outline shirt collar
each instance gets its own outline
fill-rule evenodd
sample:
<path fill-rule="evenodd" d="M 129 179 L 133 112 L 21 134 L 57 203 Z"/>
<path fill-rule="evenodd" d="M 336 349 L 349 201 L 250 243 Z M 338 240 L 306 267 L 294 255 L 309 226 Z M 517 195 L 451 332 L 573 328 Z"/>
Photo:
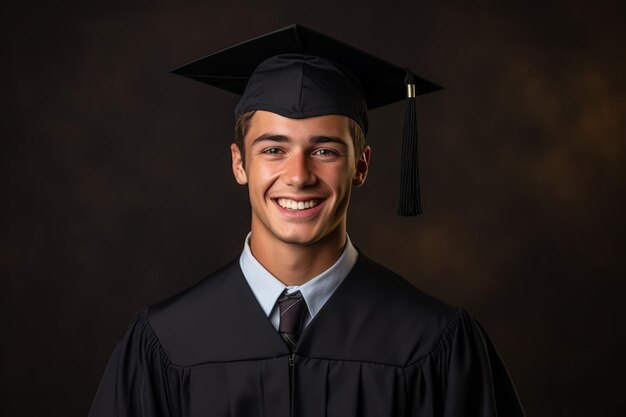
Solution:
<path fill-rule="evenodd" d="M 288 293 L 300 291 L 306 302 L 311 319 L 315 316 L 348 274 L 356 262 L 358 254 L 347 235 L 345 248 L 337 261 L 328 269 L 300 286 L 286 286 L 268 271 L 261 264 L 252 254 L 249 243 L 251 233 L 248 233 L 239 261 L 241 269 L 254 295 L 264 312 L 269 317 L 278 298 L 286 289 Z"/>

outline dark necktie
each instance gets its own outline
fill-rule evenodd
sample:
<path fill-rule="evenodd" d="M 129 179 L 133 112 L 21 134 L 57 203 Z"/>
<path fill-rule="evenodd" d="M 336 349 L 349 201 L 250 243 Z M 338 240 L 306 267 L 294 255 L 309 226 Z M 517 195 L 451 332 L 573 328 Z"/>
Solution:
<path fill-rule="evenodd" d="M 279 332 L 282 337 L 290 349 L 290 351 L 294 351 L 298 343 L 299 338 L 307 309 L 306 303 L 299 290 L 296 293 L 290 294 L 283 293 L 278 300 L 280 313 Z"/>

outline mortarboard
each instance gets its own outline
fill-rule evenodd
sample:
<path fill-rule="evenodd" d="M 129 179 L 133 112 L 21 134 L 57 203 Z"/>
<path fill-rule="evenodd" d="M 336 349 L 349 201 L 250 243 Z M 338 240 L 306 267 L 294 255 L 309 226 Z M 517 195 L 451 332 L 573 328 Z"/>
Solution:
<path fill-rule="evenodd" d="M 254 110 L 266 110 L 291 118 L 304 118 L 332 114 L 345 115 L 355 120 L 366 134 L 368 128 L 367 111 L 402 100 L 407 99 L 401 162 L 401 189 L 398 213 L 405 216 L 422 214 L 419 185 L 415 104 L 415 96 L 442 89 L 438 85 L 417 76 L 408 69 L 397 66 L 333 38 L 300 25 L 294 25 L 260 36 L 204 57 L 177 68 L 171 72 L 241 95 L 241 99 L 235 109 L 235 116 Z"/>

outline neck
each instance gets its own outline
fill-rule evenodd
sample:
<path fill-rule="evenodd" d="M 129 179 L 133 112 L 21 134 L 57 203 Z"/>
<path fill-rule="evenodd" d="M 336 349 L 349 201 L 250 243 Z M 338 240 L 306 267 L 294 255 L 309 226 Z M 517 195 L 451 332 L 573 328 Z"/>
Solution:
<path fill-rule="evenodd" d="M 341 255 L 347 242 L 345 228 L 338 227 L 337 231 L 312 244 L 307 245 L 287 242 L 277 239 L 266 240 L 264 234 L 252 230 L 250 242 L 250 247 L 253 255 L 269 272 L 287 286 L 302 285 L 332 266 Z"/>

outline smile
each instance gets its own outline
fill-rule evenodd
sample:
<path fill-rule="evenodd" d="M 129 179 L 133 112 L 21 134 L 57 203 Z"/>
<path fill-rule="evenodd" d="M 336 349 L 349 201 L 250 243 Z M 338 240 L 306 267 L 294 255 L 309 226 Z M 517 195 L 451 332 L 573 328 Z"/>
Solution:
<path fill-rule="evenodd" d="M 322 200 L 314 199 L 306 201 L 297 201 L 285 198 L 280 198 L 275 200 L 281 207 L 286 209 L 295 211 L 302 210 L 306 210 L 318 206 Z"/>

